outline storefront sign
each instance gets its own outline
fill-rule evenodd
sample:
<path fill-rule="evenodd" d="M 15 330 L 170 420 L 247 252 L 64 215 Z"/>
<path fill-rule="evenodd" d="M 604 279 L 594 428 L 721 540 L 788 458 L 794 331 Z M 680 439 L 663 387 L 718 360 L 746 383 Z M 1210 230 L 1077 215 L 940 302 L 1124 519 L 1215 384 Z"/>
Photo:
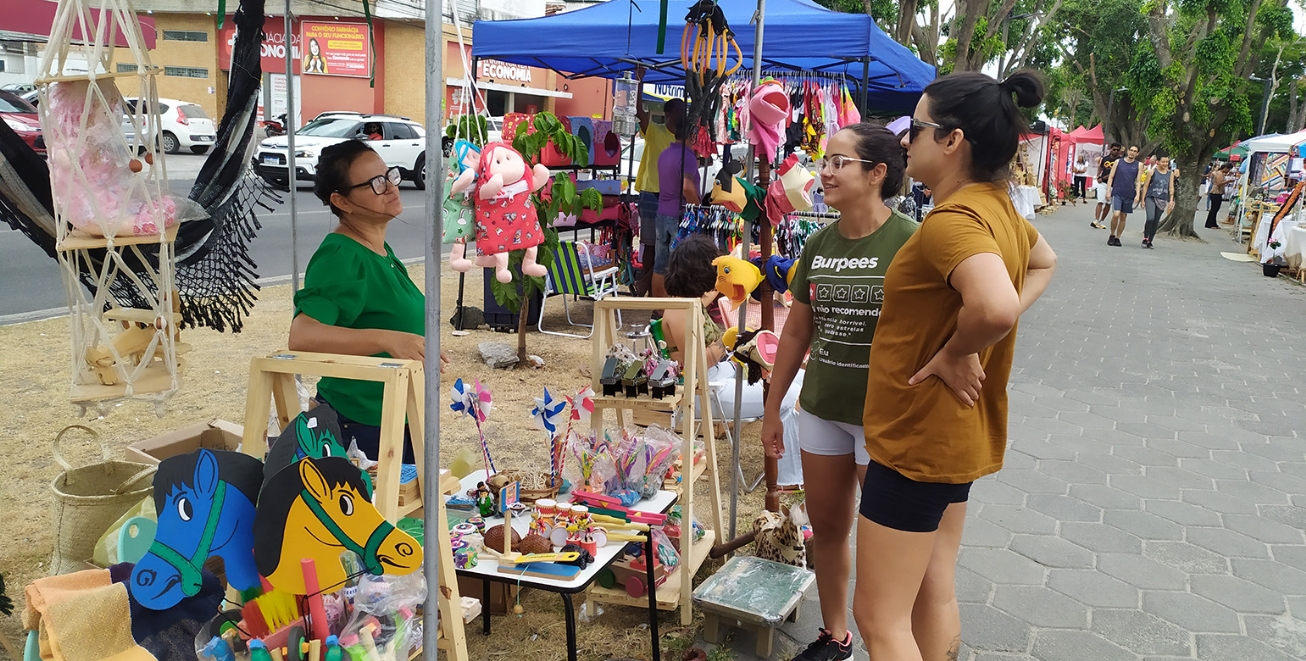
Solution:
<path fill-rule="evenodd" d="M 280 17 L 267 17 L 263 27 L 264 39 L 260 50 L 262 71 L 269 72 L 285 71 L 286 42 L 284 31 L 284 19 Z M 223 70 L 229 70 L 235 36 L 235 27 L 232 20 L 227 20 L 219 34 L 219 62 Z M 298 71 L 301 46 L 298 30 L 294 30 L 292 49 L 293 65 Z"/>
<path fill-rule="evenodd" d="M 477 78 L 483 80 L 487 79 L 494 80 L 507 80 L 526 83 L 532 83 L 531 71 L 529 67 L 493 60 L 486 59 L 479 62 Z"/>
<path fill-rule="evenodd" d="M 305 21 L 302 25 L 302 42 L 307 50 L 302 59 L 302 73 L 309 74 L 360 77 L 369 77 L 371 58 L 368 29 L 366 23 L 312 22 Z"/>

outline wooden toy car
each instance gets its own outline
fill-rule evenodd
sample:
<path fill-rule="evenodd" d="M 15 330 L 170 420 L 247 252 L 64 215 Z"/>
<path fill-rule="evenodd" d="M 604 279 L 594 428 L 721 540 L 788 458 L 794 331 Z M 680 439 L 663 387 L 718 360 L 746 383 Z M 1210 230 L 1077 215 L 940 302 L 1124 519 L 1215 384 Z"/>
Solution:
<path fill-rule="evenodd" d="M 600 586 L 607 588 L 623 586 L 629 596 L 636 599 L 648 593 L 646 565 L 643 556 L 638 557 L 627 557 L 616 561 L 600 572 L 597 577 L 597 581 Z M 666 580 L 669 574 L 661 563 L 655 560 L 654 570 L 655 586 L 661 586 Z"/>

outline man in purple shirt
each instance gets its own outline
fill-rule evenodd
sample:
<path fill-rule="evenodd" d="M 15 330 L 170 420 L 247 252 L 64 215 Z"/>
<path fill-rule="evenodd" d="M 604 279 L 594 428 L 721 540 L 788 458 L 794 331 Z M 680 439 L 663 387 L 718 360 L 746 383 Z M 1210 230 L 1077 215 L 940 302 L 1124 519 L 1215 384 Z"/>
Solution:
<path fill-rule="evenodd" d="M 657 215 L 654 224 L 655 247 L 653 271 L 653 294 L 657 297 L 667 297 L 664 281 L 671 250 L 671 244 L 677 236 L 684 204 L 700 204 L 698 161 L 688 143 L 690 128 L 684 126 L 685 102 L 680 99 L 671 99 L 663 106 L 667 127 L 677 139 L 664 150 L 658 159 L 659 186 Z"/>

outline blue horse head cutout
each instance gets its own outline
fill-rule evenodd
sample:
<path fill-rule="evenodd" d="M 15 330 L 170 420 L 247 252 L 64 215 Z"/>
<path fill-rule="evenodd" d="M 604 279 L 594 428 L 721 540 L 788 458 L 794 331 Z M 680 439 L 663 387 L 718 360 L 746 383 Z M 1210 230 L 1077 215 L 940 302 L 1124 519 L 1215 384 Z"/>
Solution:
<path fill-rule="evenodd" d="M 209 557 L 218 556 L 223 559 L 228 584 L 241 591 L 260 585 L 253 552 L 253 526 L 262 474 L 262 461 L 242 453 L 202 449 L 191 453 L 165 459 L 160 465 L 154 480 L 154 496 L 158 519 L 157 531 L 149 552 L 135 565 L 129 584 L 131 594 L 142 606 L 155 610 L 167 609 L 199 593 L 202 585 L 202 566 Z"/>

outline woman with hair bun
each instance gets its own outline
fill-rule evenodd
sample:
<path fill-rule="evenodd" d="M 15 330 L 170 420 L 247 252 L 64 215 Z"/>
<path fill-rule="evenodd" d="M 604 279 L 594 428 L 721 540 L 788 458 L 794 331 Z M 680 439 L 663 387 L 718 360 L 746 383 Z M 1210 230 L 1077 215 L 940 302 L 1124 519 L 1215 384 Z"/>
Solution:
<path fill-rule="evenodd" d="M 1007 192 L 1009 168 L 1028 123 L 1019 109 L 1036 107 L 1045 95 L 1043 78 L 1032 71 L 1019 71 L 1001 83 L 982 73 L 957 73 L 934 80 L 924 91 L 902 145 L 908 148 L 907 175 L 933 189 L 935 207 L 897 255 L 886 275 L 883 309 L 870 355 L 863 426 L 870 459 L 859 508 L 854 616 L 871 658 L 883 661 L 955 660 L 960 646 L 960 620 L 955 591 L 955 570 L 971 483 L 1001 468 L 1007 441 L 1007 383 L 1012 363 L 1018 319 L 1046 289 L 1056 266 L 1056 255 L 1035 228 L 1017 213 Z"/>

